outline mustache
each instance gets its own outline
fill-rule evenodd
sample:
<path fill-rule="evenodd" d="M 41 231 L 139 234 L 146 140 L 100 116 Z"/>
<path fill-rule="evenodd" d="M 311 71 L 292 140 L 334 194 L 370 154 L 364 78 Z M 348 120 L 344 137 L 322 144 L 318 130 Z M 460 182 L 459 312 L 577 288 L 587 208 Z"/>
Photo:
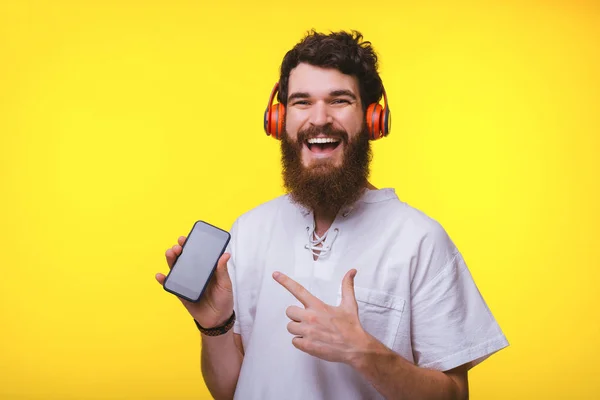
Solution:
<path fill-rule="evenodd" d="M 312 138 L 317 137 L 322 134 L 328 137 L 339 139 L 344 143 L 348 143 L 349 138 L 348 134 L 345 130 L 341 129 L 335 129 L 330 123 L 325 125 L 317 126 L 310 126 L 309 128 L 299 131 L 297 135 L 297 142 L 302 143 Z"/>

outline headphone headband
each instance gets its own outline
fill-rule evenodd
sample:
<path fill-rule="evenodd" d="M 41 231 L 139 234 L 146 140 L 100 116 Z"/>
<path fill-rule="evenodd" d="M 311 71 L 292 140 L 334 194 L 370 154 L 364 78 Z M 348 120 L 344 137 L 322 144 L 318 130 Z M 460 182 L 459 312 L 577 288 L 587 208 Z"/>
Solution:
<path fill-rule="evenodd" d="M 279 82 L 276 82 L 272 90 L 271 94 L 269 98 L 269 102 L 267 108 L 268 109 L 271 107 L 276 94 L 278 91 L 279 86 Z"/>
<path fill-rule="evenodd" d="M 387 110 L 388 108 L 388 104 L 387 95 L 382 83 L 382 92 L 384 100 L 384 106 Z"/>

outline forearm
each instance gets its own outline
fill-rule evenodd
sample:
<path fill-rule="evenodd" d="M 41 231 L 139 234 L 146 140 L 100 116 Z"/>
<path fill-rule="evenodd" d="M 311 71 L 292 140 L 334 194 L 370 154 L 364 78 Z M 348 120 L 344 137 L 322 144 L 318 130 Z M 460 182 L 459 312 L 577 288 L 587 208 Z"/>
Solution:
<path fill-rule="evenodd" d="M 354 358 L 351 365 L 374 386 L 376 390 L 388 400 L 396 399 L 400 400 L 411 399 L 436 400 L 462 400 L 459 388 L 452 378 L 442 372 L 418 367 L 392 351 L 379 342 L 373 341 L 364 353 Z"/>
<path fill-rule="evenodd" d="M 213 337 L 202 335 L 201 368 L 205 383 L 211 394 L 216 399 L 232 399 L 234 394 L 242 363 L 243 355 L 235 344 L 233 329 L 225 334 Z"/>

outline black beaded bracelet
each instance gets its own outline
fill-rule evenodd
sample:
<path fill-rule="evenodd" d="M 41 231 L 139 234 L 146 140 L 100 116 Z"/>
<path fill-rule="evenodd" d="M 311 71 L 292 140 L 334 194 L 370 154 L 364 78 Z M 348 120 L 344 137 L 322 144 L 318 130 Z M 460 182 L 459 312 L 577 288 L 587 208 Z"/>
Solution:
<path fill-rule="evenodd" d="M 201 333 L 208 336 L 218 336 L 227 333 L 233 326 L 235 322 L 236 318 L 235 312 L 234 310 L 230 317 L 223 325 L 211 328 L 204 328 L 194 319 L 195 324 Z"/>

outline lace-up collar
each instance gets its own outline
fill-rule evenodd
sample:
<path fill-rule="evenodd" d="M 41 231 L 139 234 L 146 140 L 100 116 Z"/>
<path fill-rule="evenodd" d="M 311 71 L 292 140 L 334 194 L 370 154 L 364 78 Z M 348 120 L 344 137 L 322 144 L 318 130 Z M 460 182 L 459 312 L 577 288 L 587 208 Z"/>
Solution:
<path fill-rule="evenodd" d="M 304 245 L 306 249 L 311 251 L 312 255 L 318 258 L 324 257 L 330 252 L 333 245 L 339 234 L 339 228 L 333 228 L 334 235 L 332 240 L 326 244 L 325 242 L 331 230 L 330 228 L 323 236 L 319 236 L 316 232 L 314 226 L 312 229 L 307 226 L 306 228 L 308 235 L 308 244 Z"/>
<path fill-rule="evenodd" d="M 345 219 L 350 216 L 353 211 L 358 207 L 358 202 L 354 205 L 345 207 L 340 210 L 329 229 L 321 236 L 317 235 L 313 212 L 311 210 L 301 207 L 302 213 L 306 222 L 307 243 L 304 247 L 318 260 L 327 257 L 340 233 L 340 219 Z"/>
<path fill-rule="evenodd" d="M 330 228 L 323 236 L 319 236 L 316 231 L 313 211 L 301 205 L 297 205 L 307 224 L 305 227 L 307 236 L 307 244 L 303 247 L 309 251 L 317 260 L 326 257 L 331 251 L 334 243 L 340 234 L 340 224 L 347 218 L 351 217 L 355 211 L 359 208 L 361 203 L 374 203 L 384 201 L 396 197 L 395 189 L 389 188 L 375 190 L 365 189 L 363 194 L 357 202 L 351 206 L 347 206 L 341 209 L 335 219 Z"/>

